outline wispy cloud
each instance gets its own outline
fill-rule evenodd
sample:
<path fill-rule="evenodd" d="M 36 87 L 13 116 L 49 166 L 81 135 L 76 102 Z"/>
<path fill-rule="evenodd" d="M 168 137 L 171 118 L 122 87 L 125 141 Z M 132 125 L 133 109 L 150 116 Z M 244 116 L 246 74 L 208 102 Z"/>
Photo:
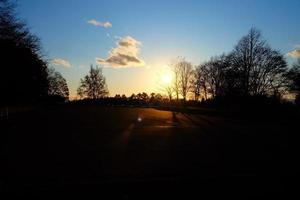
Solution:
<path fill-rule="evenodd" d="M 289 52 L 287 55 L 293 58 L 300 58 L 300 49 L 296 49 L 294 50 Z"/>
<path fill-rule="evenodd" d="M 93 19 L 89 20 L 86 22 L 95 26 L 99 26 L 103 27 L 108 28 L 112 27 L 112 24 L 109 22 L 108 21 L 104 22 L 97 21 L 96 19 Z"/>
<path fill-rule="evenodd" d="M 141 42 L 129 36 L 127 36 L 123 38 L 118 39 L 117 46 L 110 51 L 107 59 L 97 58 L 96 57 L 96 62 L 99 64 L 112 67 L 119 68 L 133 67 L 144 66 L 145 62 L 141 59 L 139 58 Z"/>
<path fill-rule="evenodd" d="M 52 64 L 59 66 L 67 67 L 71 67 L 71 65 L 69 61 L 59 58 L 56 58 L 52 60 Z"/>
<path fill-rule="evenodd" d="M 300 49 L 300 44 L 298 44 L 294 46 L 296 49 Z"/>

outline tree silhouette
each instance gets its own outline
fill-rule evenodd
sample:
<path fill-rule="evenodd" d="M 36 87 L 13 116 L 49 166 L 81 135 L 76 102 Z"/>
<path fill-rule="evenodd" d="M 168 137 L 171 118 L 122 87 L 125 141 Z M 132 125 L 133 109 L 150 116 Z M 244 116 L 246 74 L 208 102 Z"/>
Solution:
<path fill-rule="evenodd" d="M 211 98 L 221 97 L 262 96 L 271 96 L 280 97 L 286 91 L 287 79 L 286 80 L 287 65 L 283 55 L 279 52 L 270 48 L 266 41 L 262 39 L 260 32 L 256 29 L 252 28 L 247 35 L 240 40 L 233 51 L 228 55 L 224 55 L 213 57 L 208 61 L 203 63 L 196 68 L 196 72 L 194 74 L 194 79 L 193 83 L 194 91 L 199 92 L 195 89 L 203 88 L 203 93 L 206 98 L 208 93 Z"/>
<path fill-rule="evenodd" d="M 205 95 L 207 99 L 207 93 L 210 93 L 211 97 L 214 98 L 218 96 L 224 96 L 225 91 L 224 90 L 226 86 L 226 70 L 228 69 L 229 65 L 228 57 L 227 56 L 223 54 L 224 55 L 213 57 L 209 61 L 204 63 L 197 67 L 197 72 L 198 84 L 205 89 Z"/>
<path fill-rule="evenodd" d="M 175 94 L 177 102 L 179 100 L 180 88 L 180 67 L 178 63 L 181 61 L 179 60 L 174 61 L 171 65 L 172 67 L 172 71 L 174 76 L 173 85 L 171 90 L 173 90 Z"/>
<path fill-rule="evenodd" d="M 139 93 L 136 95 L 136 99 L 137 99 L 143 102 L 148 102 L 149 98 L 148 94 L 144 92 L 143 93 Z"/>
<path fill-rule="evenodd" d="M 161 94 L 157 93 L 156 93 L 154 97 L 154 101 L 157 103 L 159 103 L 163 100 L 163 96 Z"/>
<path fill-rule="evenodd" d="M 173 95 L 173 89 L 172 85 L 166 85 L 165 87 L 164 85 L 164 89 L 168 97 L 169 101 L 172 101 Z"/>
<path fill-rule="evenodd" d="M 39 40 L 35 35 L 31 34 L 25 23 L 16 17 L 15 10 L 15 4 L 8 0 L 0 0 L 0 54 L 1 58 L 0 77 L 0 89 L 2 94 L 0 100 L 2 104 L 27 103 L 33 103 L 48 95 L 47 64 L 42 58 L 41 50 Z"/>
<path fill-rule="evenodd" d="M 121 99 L 121 95 L 120 94 L 116 94 L 114 98 L 117 99 Z"/>
<path fill-rule="evenodd" d="M 127 98 L 125 94 L 124 93 L 121 97 L 121 99 L 126 100 Z"/>
<path fill-rule="evenodd" d="M 185 102 L 187 97 L 187 96 L 190 91 L 191 87 L 191 79 L 193 75 L 193 67 L 190 62 L 188 62 L 183 58 L 178 58 L 177 60 L 172 63 L 172 70 L 174 75 L 173 86 L 173 90 L 176 96 L 177 101 L 179 98 L 179 93 L 183 98 Z"/>
<path fill-rule="evenodd" d="M 62 99 L 65 101 L 69 99 L 69 92 L 66 80 L 65 80 L 59 72 L 56 72 L 53 68 L 48 70 L 48 74 L 49 86 L 48 94 L 51 96 L 57 97 Z"/>
<path fill-rule="evenodd" d="M 150 95 L 150 101 L 154 101 L 155 97 L 156 94 L 152 92 Z"/>
<path fill-rule="evenodd" d="M 93 68 L 92 64 L 90 68 L 89 74 L 84 77 L 81 81 L 80 85 L 77 90 L 77 93 L 80 98 L 98 99 L 101 98 L 105 97 L 108 95 L 108 91 L 105 78 L 103 74 L 102 73 L 102 69 L 97 67 Z"/>
<path fill-rule="evenodd" d="M 129 100 L 135 100 L 136 99 L 136 95 L 133 93 L 129 98 Z"/>
<path fill-rule="evenodd" d="M 161 94 L 157 93 L 151 93 L 150 96 L 149 101 L 150 105 L 156 105 L 154 106 L 160 105 L 161 101 L 162 103 L 163 97 Z"/>
<path fill-rule="evenodd" d="M 260 31 L 255 28 L 251 28 L 248 34 L 241 39 L 238 43 L 231 55 L 232 63 L 232 69 L 235 73 L 239 73 L 236 80 L 243 95 L 269 95 L 278 93 L 284 84 L 284 75 L 287 69 L 287 65 L 282 54 L 275 50 L 271 49 L 265 40 L 263 40 Z"/>
<path fill-rule="evenodd" d="M 193 69 L 192 64 L 188 62 L 183 59 L 178 63 L 179 73 L 180 92 L 185 102 L 187 97 L 187 96 L 190 91 L 191 86 L 190 83 L 191 78 L 193 73 Z"/>
<path fill-rule="evenodd" d="M 296 63 L 294 63 L 292 68 L 287 72 L 286 76 L 289 81 L 288 87 L 290 92 L 295 94 L 295 103 L 298 105 L 300 105 L 300 58 L 299 58 Z"/>
<path fill-rule="evenodd" d="M 199 68 L 195 68 L 197 69 L 193 70 L 193 75 L 191 81 L 190 80 L 191 84 L 192 91 L 194 94 L 194 100 L 197 101 L 199 100 L 201 93 L 202 84 L 201 86 L 202 75 L 201 70 L 200 72 Z"/>

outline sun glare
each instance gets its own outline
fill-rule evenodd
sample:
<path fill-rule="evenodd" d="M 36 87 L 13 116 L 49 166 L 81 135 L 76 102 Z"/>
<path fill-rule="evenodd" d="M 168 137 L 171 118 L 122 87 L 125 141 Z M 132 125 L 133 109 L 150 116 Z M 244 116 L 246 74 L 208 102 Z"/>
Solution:
<path fill-rule="evenodd" d="M 172 75 L 169 73 L 165 73 L 162 77 L 162 82 L 167 85 L 169 85 L 171 83 L 172 79 Z"/>

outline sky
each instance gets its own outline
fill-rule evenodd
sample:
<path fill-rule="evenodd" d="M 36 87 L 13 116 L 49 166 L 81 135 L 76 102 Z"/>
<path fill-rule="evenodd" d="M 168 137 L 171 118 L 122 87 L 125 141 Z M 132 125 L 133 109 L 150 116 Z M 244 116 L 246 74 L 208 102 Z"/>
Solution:
<path fill-rule="evenodd" d="M 297 57 L 300 57 L 300 28 L 299 24 L 300 14 L 300 0 L 164 0 L 45 0 L 18 0 L 18 10 L 19 17 L 25 20 L 33 33 L 40 38 L 44 54 L 50 64 L 66 78 L 70 91 L 70 97 L 74 98 L 81 79 L 87 74 L 91 65 L 102 67 L 110 95 L 139 93 L 144 91 L 148 93 L 160 91 L 160 76 L 168 71 L 169 64 L 178 57 L 183 57 L 194 65 L 198 65 L 213 56 L 230 52 L 242 36 L 246 35 L 251 27 L 256 27 L 261 31 L 263 36 L 273 48 L 278 50 L 285 55 L 289 64 L 293 63 Z"/>

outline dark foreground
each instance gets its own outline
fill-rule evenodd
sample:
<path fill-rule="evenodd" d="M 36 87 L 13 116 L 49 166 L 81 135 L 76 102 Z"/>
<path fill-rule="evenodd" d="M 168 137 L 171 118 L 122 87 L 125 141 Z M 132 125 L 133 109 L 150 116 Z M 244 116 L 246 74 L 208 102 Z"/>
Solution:
<path fill-rule="evenodd" d="M 93 106 L 69 106 L 57 108 L 45 108 L 12 115 L 7 119 L 1 119 L 1 156 L 3 160 L 1 168 L 1 193 L 7 195 L 22 195 L 27 194 L 49 198 L 56 193 L 63 192 L 76 197 L 112 197 L 128 199 L 135 197 L 142 199 L 149 198 L 173 197 L 210 196 L 237 195 L 241 197 L 261 194 L 274 195 L 280 194 L 287 195 L 295 189 L 296 185 L 293 181 L 295 174 L 294 158 L 291 145 L 292 135 L 296 134 L 297 122 L 283 117 L 275 121 L 264 119 L 238 119 L 199 114 L 190 114 L 145 108 L 120 108 Z"/>

